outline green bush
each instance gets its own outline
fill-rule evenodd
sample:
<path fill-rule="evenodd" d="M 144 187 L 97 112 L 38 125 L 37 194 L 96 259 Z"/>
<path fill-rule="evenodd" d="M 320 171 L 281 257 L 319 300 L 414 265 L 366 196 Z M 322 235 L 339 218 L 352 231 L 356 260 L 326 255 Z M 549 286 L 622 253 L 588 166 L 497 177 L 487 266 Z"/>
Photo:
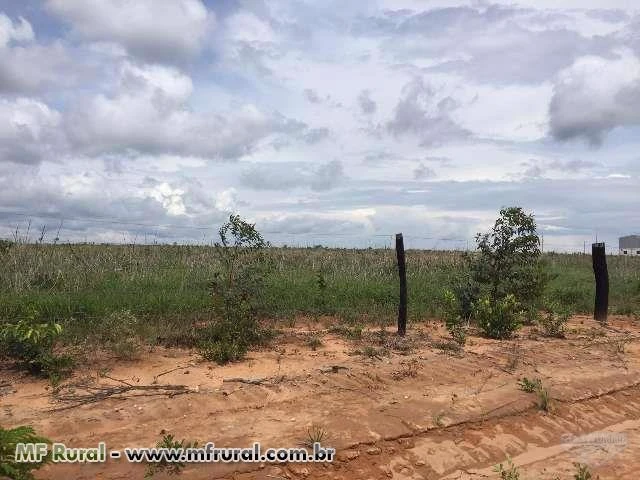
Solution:
<path fill-rule="evenodd" d="M 38 315 L 37 312 L 32 311 L 29 318 L 20 320 L 15 323 L 7 323 L 0 326 L 0 355 L 6 358 L 17 360 L 21 365 L 32 373 L 46 375 L 54 384 L 65 376 L 69 374 L 73 366 L 73 361 L 71 357 L 62 355 L 56 355 L 53 349 L 55 342 L 62 332 L 62 326 L 54 322 L 38 323 L 36 319 Z"/>
<path fill-rule="evenodd" d="M 239 360 L 246 354 L 247 348 L 244 346 L 236 342 L 224 341 L 208 341 L 201 343 L 199 348 L 200 354 L 205 360 L 215 362 L 222 365 L 231 362 Z"/>
<path fill-rule="evenodd" d="M 510 294 L 500 300 L 494 300 L 488 296 L 481 297 L 474 307 L 474 316 L 479 326 L 487 337 L 497 339 L 503 339 L 510 338 L 514 331 L 520 328 L 522 315 L 517 303 L 515 295 Z"/>
<path fill-rule="evenodd" d="M 50 456 L 46 456 L 41 462 L 16 462 L 15 455 L 17 443 L 45 443 L 49 444 L 52 442 L 46 438 L 36 435 L 34 429 L 29 426 L 22 426 L 11 429 L 5 429 L 0 426 L 0 478 L 8 478 L 12 480 L 31 480 L 35 478 L 31 472 L 40 468 L 50 461 Z"/>

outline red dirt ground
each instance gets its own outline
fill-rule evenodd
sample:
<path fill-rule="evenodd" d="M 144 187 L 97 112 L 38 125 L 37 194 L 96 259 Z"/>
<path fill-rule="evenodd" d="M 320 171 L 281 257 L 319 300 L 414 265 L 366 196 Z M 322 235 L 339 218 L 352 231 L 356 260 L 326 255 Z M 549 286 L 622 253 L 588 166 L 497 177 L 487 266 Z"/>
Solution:
<path fill-rule="evenodd" d="M 595 479 L 640 479 L 640 323 L 630 318 L 614 317 L 604 329 L 588 317 L 574 317 L 568 326 L 566 339 L 543 338 L 530 328 L 523 329 L 513 341 L 494 341 L 472 336 L 461 354 L 442 347 L 447 335 L 438 321 L 411 326 L 406 343 L 413 347 L 407 352 L 393 341 L 378 358 L 353 353 L 369 344 L 380 349 L 375 332 L 356 342 L 319 330 L 319 325 L 287 330 L 270 351 L 251 352 L 245 361 L 223 367 L 201 361 L 195 353 L 179 350 L 154 349 L 143 360 L 129 363 L 113 362 L 83 372 L 94 385 L 117 385 L 97 372 L 108 365 L 109 377 L 135 385 L 152 385 L 157 374 L 179 368 L 157 378 L 157 384 L 185 384 L 192 392 L 177 396 L 150 396 L 103 400 L 54 413 L 49 410 L 67 405 L 53 398 L 48 384 L 2 368 L 0 374 L 11 386 L 0 391 L 0 419 L 4 427 L 32 424 L 38 433 L 71 446 L 88 447 L 105 440 L 109 449 L 156 445 L 163 431 L 188 440 L 212 441 L 218 446 L 248 446 L 259 440 L 264 447 L 297 447 L 306 439 L 309 425 L 317 425 L 327 433 L 322 444 L 337 448 L 337 461 L 321 464 L 188 464 L 180 477 L 187 479 L 474 479 L 499 478 L 493 467 L 511 457 L 520 470 L 520 479 L 574 479 L 574 461 L 589 465 Z M 38 479 L 143 479 L 146 467 L 120 460 L 90 465 L 50 465 L 37 472 Z M 551 399 L 551 412 L 540 411 L 536 394 L 520 390 L 517 381 L 523 377 L 540 378 Z M 323 339 L 316 352 L 305 343 L 312 330 Z M 236 377 L 265 379 L 260 385 L 224 381 Z M 78 372 L 67 384 L 83 380 Z M 329 366 L 347 367 L 327 372 Z"/>

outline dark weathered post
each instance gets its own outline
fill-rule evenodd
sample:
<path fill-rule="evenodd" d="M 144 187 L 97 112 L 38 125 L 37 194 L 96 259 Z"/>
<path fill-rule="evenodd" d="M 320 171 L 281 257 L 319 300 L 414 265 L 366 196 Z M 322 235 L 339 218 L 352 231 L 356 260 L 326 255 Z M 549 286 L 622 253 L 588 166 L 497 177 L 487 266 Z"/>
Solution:
<path fill-rule="evenodd" d="M 407 296 L 406 273 L 405 253 L 402 233 L 396 234 L 396 249 L 400 286 L 400 294 L 398 314 L 398 335 L 405 336 L 406 332 L 407 312 Z"/>
<path fill-rule="evenodd" d="M 606 258 L 605 243 L 594 243 L 592 246 L 592 259 L 596 285 L 594 317 L 597 321 L 604 323 L 607 321 L 609 286 L 608 272 Z"/>

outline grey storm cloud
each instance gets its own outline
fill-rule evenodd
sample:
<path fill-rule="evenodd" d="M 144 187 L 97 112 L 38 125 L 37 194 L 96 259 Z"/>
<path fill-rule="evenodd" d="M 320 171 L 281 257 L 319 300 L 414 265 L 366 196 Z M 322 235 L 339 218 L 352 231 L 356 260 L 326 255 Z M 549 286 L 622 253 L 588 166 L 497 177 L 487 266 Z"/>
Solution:
<path fill-rule="evenodd" d="M 46 159 L 55 159 L 57 154 L 66 151 L 66 140 L 60 129 L 61 117 L 60 113 L 35 100 L 24 98 L 20 98 L 13 100 L 0 98 L 0 163 L 7 162 L 19 164 L 37 164 Z"/>
<path fill-rule="evenodd" d="M 457 106 L 456 102 L 450 97 L 438 98 L 435 91 L 418 78 L 405 85 L 400 99 L 394 110 L 393 118 L 386 125 L 386 129 L 395 136 L 410 134 L 416 135 L 421 141 L 421 145 L 425 146 L 436 145 L 451 140 L 457 140 L 469 136 L 470 132 L 457 124 L 450 115 Z"/>
<path fill-rule="evenodd" d="M 241 180 L 244 186 L 257 190 L 285 190 L 297 188 L 310 188 L 316 191 L 322 191 L 329 190 L 337 186 L 344 178 L 343 164 L 339 161 L 335 160 L 319 165 L 313 165 L 305 163 L 281 163 L 251 166 L 242 173 Z"/>
<path fill-rule="evenodd" d="M 626 54 L 616 59 L 594 57 L 577 63 L 562 74 L 556 83 L 549 108 L 550 132 L 555 139 L 563 141 L 575 138 L 583 138 L 593 145 L 600 145 L 608 132 L 617 127 L 636 125 L 640 124 L 640 62 L 637 57 Z"/>

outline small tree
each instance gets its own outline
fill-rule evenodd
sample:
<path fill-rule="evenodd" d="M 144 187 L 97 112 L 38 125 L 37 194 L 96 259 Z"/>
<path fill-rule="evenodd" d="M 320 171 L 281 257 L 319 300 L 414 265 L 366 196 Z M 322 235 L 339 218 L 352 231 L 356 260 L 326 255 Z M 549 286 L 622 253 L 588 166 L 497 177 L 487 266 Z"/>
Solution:
<path fill-rule="evenodd" d="M 546 278 L 541 260 L 540 240 L 536 231 L 536 225 L 533 215 L 527 214 L 519 207 L 501 208 L 499 216 L 490 232 L 476 234 L 477 253 L 467 258 L 468 273 L 462 283 L 455 288 L 461 317 L 475 320 L 486 335 L 492 338 L 508 338 L 519 326 L 521 317 L 525 316 L 532 320 L 539 309 Z"/>
<path fill-rule="evenodd" d="M 254 226 L 241 219 L 239 215 L 230 215 L 229 220 L 219 230 L 220 241 L 214 245 L 219 262 L 219 267 L 211 284 L 213 308 L 217 320 L 206 330 L 201 346 L 201 352 L 205 358 L 223 363 L 241 358 L 249 346 L 259 342 L 263 337 L 264 332 L 259 326 L 257 318 L 262 302 L 265 261 L 263 251 L 268 244 Z"/>
<path fill-rule="evenodd" d="M 489 287 L 489 294 L 492 299 L 500 299 L 511 293 L 515 295 L 519 303 L 526 306 L 538 301 L 542 293 L 543 284 L 540 280 L 539 258 L 541 254 L 539 237 L 536 231 L 536 225 L 533 215 L 527 215 L 520 206 L 500 209 L 500 215 L 490 233 L 477 234 L 476 238 L 477 246 L 480 254 L 472 265 L 472 276 L 475 281 Z"/>

